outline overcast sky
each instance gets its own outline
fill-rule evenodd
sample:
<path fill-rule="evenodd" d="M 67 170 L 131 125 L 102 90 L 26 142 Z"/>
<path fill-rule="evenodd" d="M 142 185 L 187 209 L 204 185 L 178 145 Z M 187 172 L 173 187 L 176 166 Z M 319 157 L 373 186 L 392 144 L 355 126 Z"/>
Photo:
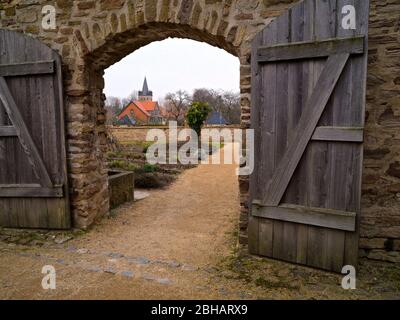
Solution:
<path fill-rule="evenodd" d="M 169 92 L 174 92 L 180 89 L 186 90 L 190 93 L 196 88 L 206 88 L 221 89 L 239 92 L 239 59 L 225 51 L 200 42 L 186 39 L 165 39 L 167 40 L 152 43 L 139 49 L 106 70 L 105 75 L 105 94 L 109 96 L 126 97 L 134 90 L 141 90 L 145 76 L 147 77 L 149 88 L 153 93 L 156 101 L 163 97 Z"/>

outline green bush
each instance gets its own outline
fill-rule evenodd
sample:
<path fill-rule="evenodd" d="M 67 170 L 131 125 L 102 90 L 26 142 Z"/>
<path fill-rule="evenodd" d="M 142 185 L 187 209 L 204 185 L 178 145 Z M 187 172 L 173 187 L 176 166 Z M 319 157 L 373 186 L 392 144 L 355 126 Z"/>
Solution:
<path fill-rule="evenodd" d="M 211 109 L 208 103 L 197 102 L 193 102 L 190 107 L 188 111 L 187 116 L 188 123 L 190 128 L 194 130 L 200 138 L 202 128 L 211 111 Z"/>

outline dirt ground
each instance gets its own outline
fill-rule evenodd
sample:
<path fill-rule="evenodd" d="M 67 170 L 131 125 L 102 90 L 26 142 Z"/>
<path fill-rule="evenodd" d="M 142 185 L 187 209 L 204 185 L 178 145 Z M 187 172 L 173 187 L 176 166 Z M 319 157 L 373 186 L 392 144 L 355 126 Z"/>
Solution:
<path fill-rule="evenodd" d="M 39 240 L 18 236 L 18 231 L 2 229 L 0 233 L 0 299 L 309 299 L 400 299 L 400 265 L 361 261 L 356 290 L 344 290 L 341 286 L 341 276 L 334 274 L 249 255 L 236 245 L 239 208 L 238 183 L 234 165 L 201 165 L 183 173 L 176 182 L 166 189 L 149 191 L 150 197 L 114 210 L 109 218 L 104 218 L 90 230 L 85 232 L 54 233 L 36 232 L 36 236 L 44 238 Z M 41 285 L 44 276 L 41 272 L 44 265 L 53 265 L 56 270 L 56 290 L 44 290 Z"/>

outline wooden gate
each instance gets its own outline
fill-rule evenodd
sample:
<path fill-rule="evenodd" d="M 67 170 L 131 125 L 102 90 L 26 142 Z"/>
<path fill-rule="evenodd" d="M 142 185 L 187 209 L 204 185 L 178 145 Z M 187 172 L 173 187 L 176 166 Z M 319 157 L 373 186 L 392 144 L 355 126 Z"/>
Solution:
<path fill-rule="evenodd" d="M 37 40 L 15 32 L 0 29 L 0 226 L 10 227 L 63 229 L 71 227 L 68 197 L 62 88 L 61 69 L 61 62 L 58 54 Z"/>
<path fill-rule="evenodd" d="M 360 206 L 363 132 L 365 104 L 369 0 L 305 0 L 292 8 L 275 20 L 254 39 L 252 54 L 252 126 L 255 131 L 255 145 L 256 167 L 251 177 L 251 214 L 249 224 L 249 248 L 252 253 L 324 269 L 340 272 L 344 265 L 357 265 Z"/>

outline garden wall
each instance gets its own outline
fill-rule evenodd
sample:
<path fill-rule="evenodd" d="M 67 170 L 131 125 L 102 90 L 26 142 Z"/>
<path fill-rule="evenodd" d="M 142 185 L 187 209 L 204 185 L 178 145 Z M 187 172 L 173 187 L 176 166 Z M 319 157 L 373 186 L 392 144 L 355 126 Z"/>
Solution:
<path fill-rule="evenodd" d="M 168 137 L 170 131 L 168 127 L 164 126 L 154 126 L 134 127 L 112 126 L 108 126 L 107 128 L 114 138 L 121 143 L 128 143 L 134 141 L 146 141 L 147 133 L 148 135 L 149 130 L 154 129 L 159 130 L 163 130 L 166 136 Z M 232 131 L 232 133 L 234 129 L 240 129 L 240 126 L 224 126 L 222 127 L 215 126 L 211 127 L 205 127 L 209 129 L 223 130 L 228 129 Z M 186 128 L 183 127 L 178 127 L 177 129 L 179 133 Z"/>
<path fill-rule="evenodd" d="M 109 171 L 109 187 L 110 205 L 110 209 L 113 209 L 127 202 L 130 202 L 134 200 L 134 172 Z"/>

